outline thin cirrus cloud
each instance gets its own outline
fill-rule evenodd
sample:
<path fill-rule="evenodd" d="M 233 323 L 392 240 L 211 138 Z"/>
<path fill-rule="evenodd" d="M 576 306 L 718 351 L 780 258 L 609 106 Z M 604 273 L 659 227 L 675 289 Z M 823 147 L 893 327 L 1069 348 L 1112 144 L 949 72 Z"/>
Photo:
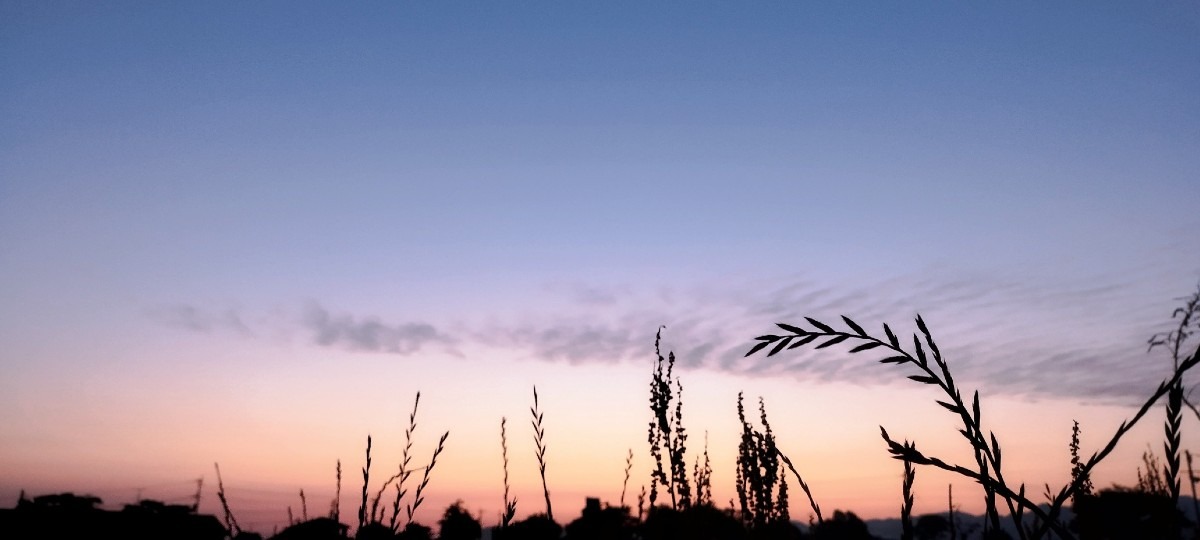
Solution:
<path fill-rule="evenodd" d="M 745 357 L 756 335 L 784 332 L 775 326 L 779 321 L 808 327 L 805 316 L 842 327 L 841 315 L 847 315 L 875 334 L 886 321 L 908 344 L 915 329 L 912 319 L 918 312 L 926 320 L 960 384 L 989 393 L 1038 397 L 1066 397 L 1106 403 L 1133 403 L 1149 394 L 1169 372 L 1170 360 L 1162 350 L 1147 351 L 1147 337 L 1170 328 L 1170 306 L 1143 297 L 1147 291 L 1119 282 L 1051 286 L 979 276 L 955 277 L 902 277 L 858 287 L 840 287 L 796 277 L 773 287 L 756 284 L 638 290 L 628 287 L 596 287 L 558 291 L 567 301 L 549 312 L 527 314 L 522 322 L 501 319 L 487 326 L 462 323 L 447 331 L 429 322 L 388 322 L 376 317 L 334 313 L 314 301 L 294 320 L 311 344 L 350 351 L 410 356 L 423 352 L 458 352 L 456 346 L 466 344 L 509 350 L 534 359 L 575 364 L 648 362 L 653 358 L 656 333 L 662 326 L 662 352 L 674 351 L 680 366 L 751 376 L 790 376 L 798 379 L 873 384 L 908 383 L 911 366 L 881 366 L 874 351 L 852 355 L 844 344 L 821 350 L 805 347 L 768 357 L 765 351 Z M 234 310 L 212 313 L 183 304 L 154 311 L 156 319 L 171 326 L 206 333 L 224 331 L 255 335 Z"/>
<path fill-rule="evenodd" d="M 451 345 L 453 340 L 439 331 L 432 324 L 421 322 L 413 322 L 394 324 L 385 323 L 374 317 L 356 318 L 350 315 L 336 315 L 319 305 L 312 302 L 306 309 L 303 319 L 303 326 L 310 334 L 314 342 L 320 346 L 341 348 L 352 351 L 375 352 L 405 355 L 411 355 L 430 345 Z"/>
<path fill-rule="evenodd" d="M 184 304 L 173 304 L 154 307 L 147 311 L 147 316 L 156 321 L 167 326 L 202 333 L 229 332 L 246 337 L 253 336 L 253 332 L 235 309 L 229 309 L 215 312 L 202 309 L 192 305 Z"/>
<path fill-rule="evenodd" d="M 318 346 L 360 352 L 411 355 L 435 346 L 442 346 L 448 353 L 457 354 L 452 348 L 456 340 L 426 322 L 389 323 L 372 316 L 360 317 L 347 314 L 336 314 L 317 303 L 311 301 L 297 318 L 264 317 L 255 319 L 255 329 L 245 322 L 245 317 L 235 309 L 211 310 L 188 304 L 175 304 L 159 306 L 146 311 L 150 319 L 173 328 L 207 334 L 230 333 L 244 337 L 256 337 L 266 335 L 292 335 L 297 328 L 307 341 Z"/>
<path fill-rule="evenodd" d="M 888 322 L 900 335 L 917 331 L 912 319 L 919 312 L 930 326 L 958 381 L 986 392 L 1035 398 L 1064 397 L 1104 403 L 1134 403 L 1148 395 L 1169 372 L 1170 360 L 1161 350 L 1147 351 L 1146 340 L 1152 334 L 1170 329 L 1170 306 L 1141 296 L 1147 291 L 1122 282 L 1047 285 L 975 276 L 967 278 L 898 278 L 863 287 L 839 288 L 799 278 L 777 287 L 704 288 L 665 291 L 639 296 L 627 290 L 601 296 L 612 299 L 602 310 L 579 298 L 578 309 L 596 314 L 562 313 L 508 327 L 498 326 L 475 332 L 471 339 L 488 345 L 525 350 L 530 357 L 551 361 L 612 363 L 653 359 L 655 332 L 663 324 L 663 352 L 674 350 L 681 365 L 751 376 L 791 376 L 799 379 L 873 384 L 908 383 L 909 367 L 883 366 L 873 352 L 850 355 L 847 345 L 816 351 L 811 346 L 768 357 L 765 351 L 745 358 L 757 335 L 782 332 L 774 323 L 783 322 L 810 327 L 804 318 L 810 316 L 833 326 L 843 326 L 840 315 L 848 315 L 872 332 L 882 334 L 881 323 Z"/>

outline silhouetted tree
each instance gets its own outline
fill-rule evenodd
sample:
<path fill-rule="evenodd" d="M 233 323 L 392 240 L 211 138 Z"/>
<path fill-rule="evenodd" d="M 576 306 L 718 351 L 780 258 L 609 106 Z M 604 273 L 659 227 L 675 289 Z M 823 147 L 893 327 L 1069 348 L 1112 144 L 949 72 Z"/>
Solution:
<path fill-rule="evenodd" d="M 1171 532 L 1173 520 L 1180 519 L 1174 500 L 1167 493 L 1158 493 L 1118 486 L 1101 490 L 1097 495 L 1080 497 L 1074 506 L 1075 516 L 1072 527 L 1078 534 L 1080 540 L 1128 538 L 1136 538 L 1145 540 L 1174 539 L 1179 537 Z"/>
<path fill-rule="evenodd" d="M 666 506 L 652 507 L 641 527 L 641 537 L 645 540 L 742 540 L 748 538 L 745 528 L 730 512 L 720 510 L 710 505 L 694 505 L 686 510 L 678 511 Z"/>
<path fill-rule="evenodd" d="M 812 527 L 811 532 L 813 538 L 819 540 L 871 540 L 875 537 L 870 534 L 865 522 L 852 512 L 848 511 L 835 510 L 832 517 Z"/>
<path fill-rule="evenodd" d="M 562 535 L 562 526 L 544 514 L 534 514 L 523 520 L 515 522 L 505 529 L 500 537 L 504 540 L 559 540 Z"/>
<path fill-rule="evenodd" d="M 448 507 L 439 521 L 439 540 L 478 540 L 482 534 L 481 524 L 462 507 L 463 502 L 459 500 Z"/>
<path fill-rule="evenodd" d="M 748 533 L 749 540 L 797 540 L 803 537 L 803 535 L 799 528 L 789 521 L 775 521 L 756 528 Z"/>
<path fill-rule="evenodd" d="M 630 509 L 626 507 L 601 506 L 599 499 L 593 498 L 588 498 L 580 518 L 573 521 L 566 526 L 566 538 L 570 540 L 629 540 L 633 538 L 637 523 L 630 515 Z"/>
<path fill-rule="evenodd" d="M 197 514 L 191 505 L 175 505 L 152 500 L 141 500 L 136 504 L 125 505 L 121 511 L 109 511 L 97 507 L 102 501 L 97 497 L 67 493 L 40 496 L 30 500 L 22 492 L 15 509 L 0 509 L 0 538 L 29 539 L 121 538 L 125 540 L 156 540 L 162 538 L 185 540 L 220 540 L 229 538 L 228 532 L 215 516 Z"/>
<path fill-rule="evenodd" d="M 272 540 L 334 540 L 347 538 L 348 525 L 342 524 L 331 518 L 321 517 L 291 525 L 272 537 Z"/>
<path fill-rule="evenodd" d="M 982 540 L 1012 540 L 1012 535 L 1002 529 L 988 529 L 982 536 Z"/>
<path fill-rule="evenodd" d="M 949 535 L 950 529 L 950 522 L 946 517 L 939 514 L 927 514 L 918 517 L 913 528 L 914 535 L 917 540 L 937 540 Z"/>
<path fill-rule="evenodd" d="M 395 533 L 388 525 L 378 522 L 368 522 L 357 529 L 355 536 L 356 540 L 390 540 L 396 537 Z"/>
<path fill-rule="evenodd" d="M 395 535 L 396 540 L 433 540 L 432 529 L 419 523 L 410 521 L 401 532 Z"/>

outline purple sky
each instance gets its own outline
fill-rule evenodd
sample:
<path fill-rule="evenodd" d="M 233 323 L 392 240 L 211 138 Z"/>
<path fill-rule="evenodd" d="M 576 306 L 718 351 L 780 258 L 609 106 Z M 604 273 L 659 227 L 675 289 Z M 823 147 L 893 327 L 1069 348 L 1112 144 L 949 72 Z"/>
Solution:
<path fill-rule="evenodd" d="M 644 457 L 645 386 L 656 328 L 705 389 L 789 394 L 787 388 L 909 388 L 898 373 L 837 351 L 742 359 L 753 338 L 780 323 L 850 315 L 873 330 L 886 321 L 911 333 L 913 315 L 926 317 L 961 379 L 999 399 L 1053 403 L 1056 408 L 1130 406 L 1166 375 L 1170 359 L 1144 350 L 1147 337 L 1170 327 L 1170 311 L 1199 283 L 1200 8 L 1189 2 L 977 6 L 879 3 L 838 6 L 798 4 L 367 3 L 345 6 L 281 3 L 73 3 L 0 1 L 0 302 L 0 478 L 0 495 L 75 485 L 98 491 L 209 476 L 212 460 L 289 494 L 289 468 L 273 473 L 260 442 L 220 440 L 174 458 L 170 447 L 142 449 L 154 437 L 221 437 L 278 425 L 284 438 L 326 431 L 339 441 L 312 443 L 322 483 L 338 457 L 355 469 L 365 431 L 395 435 L 416 389 L 429 398 L 431 421 L 455 432 L 449 444 L 493 450 L 500 415 L 523 418 L 531 383 L 544 390 L 550 415 L 586 414 L 585 390 L 610 374 L 615 387 L 593 389 L 630 408 L 611 419 L 616 477 L 627 446 Z M 52 475 L 63 447 L 95 447 Z M 1054 427 L 1055 449 L 1069 432 L 1069 424 Z M 446 467 L 472 471 L 467 454 Z M 356 382 L 383 393 L 372 403 Z M 720 415 L 734 407 L 722 394 Z"/>

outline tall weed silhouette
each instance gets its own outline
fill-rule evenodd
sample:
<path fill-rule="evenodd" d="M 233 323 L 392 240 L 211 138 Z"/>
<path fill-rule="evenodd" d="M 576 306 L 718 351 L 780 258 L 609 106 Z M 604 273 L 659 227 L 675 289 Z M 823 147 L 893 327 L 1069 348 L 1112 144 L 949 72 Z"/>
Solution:
<path fill-rule="evenodd" d="M 779 454 L 767 417 L 763 400 L 759 400 L 760 416 L 763 429 L 759 431 L 747 421 L 743 401 L 743 395 L 739 393 L 737 403 L 738 418 L 742 426 L 741 438 L 738 446 L 736 488 L 742 522 L 750 530 L 757 530 L 779 521 L 789 521 L 788 494 L 786 476 L 781 474 Z"/>
<path fill-rule="evenodd" d="M 666 488 L 671 499 L 671 509 L 684 510 L 691 506 L 691 495 L 685 455 L 687 435 L 682 423 L 682 385 L 678 377 L 672 378 L 675 359 L 673 352 L 669 352 L 667 359 L 662 356 L 660 347 L 662 326 L 656 334 L 655 344 L 656 362 L 650 386 L 650 402 L 653 418 L 649 424 L 648 439 L 655 467 L 652 471 L 649 503 L 652 511 L 656 504 L 660 485 Z M 669 472 L 664 469 L 664 451 Z"/>

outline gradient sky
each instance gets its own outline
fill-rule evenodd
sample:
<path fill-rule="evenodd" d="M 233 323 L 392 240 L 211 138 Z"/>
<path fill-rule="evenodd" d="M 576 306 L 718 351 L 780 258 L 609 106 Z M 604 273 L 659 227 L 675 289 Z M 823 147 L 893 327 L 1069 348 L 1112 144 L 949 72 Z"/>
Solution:
<path fill-rule="evenodd" d="M 518 516 L 543 510 L 527 415 L 535 383 L 545 409 L 549 483 L 560 521 L 576 515 L 587 494 L 618 501 L 627 449 L 636 454 L 627 503 L 648 479 L 647 393 L 656 329 L 677 354 L 693 451 L 708 431 L 717 501 L 733 497 L 737 392 L 764 397 L 782 448 L 794 458 L 824 509 L 845 508 L 871 518 L 898 515 L 901 468 L 888 458 L 877 426 L 943 457 L 970 461 L 952 420 L 904 372 L 837 349 L 742 359 L 753 338 L 780 323 L 849 315 L 873 330 L 885 321 L 908 333 L 918 312 L 929 322 L 961 385 L 982 390 L 986 420 L 1004 443 L 1011 479 L 1058 486 L 1069 476 L 1067 446 L 1072 418 L 1083 423 L 1085 451 L 1095 449 L 1170 370 L 1166 353 L 1145 351 L 1148 336 L 1170 328 L 1172 309 L 1200 283 L 1200 7 L 1194 2 L 967 5 L 914 3 L 362 2 L 65 3 L 0 0 L 0 424 L 0 506 L 15 503 L 18 490 L 95 492 L 113 506 L 144 496 L 180 502 L 205 478 L 204 511 L 217 511 L 212 463 L 220 461 L 234 511 L 245 525 L 270 533 L 305 489 L 313 515 L 328 508 L 338 458 L 344 464 L 343 515 L 353 517 L 366 434 L 374 435 L 376 474 L 395 469 L 413 396 L 422 391 L 415 461 L 425 461 L 442 430 L 451 433 L 431 482 L 426 524 L 456 497 L 493 523 L 502 501 L 498 422 L 506 415 Z M 1134 432 L 1099 472 L 1097 484 L 1133 483 L 1140 453 L 1160 442 L 1161 414 Z M 942 511 L 948 482 L 965 511 L 982 507 L 971 482 L 919 470 L 917 512 Z M 1200 448 L 1194 417 L 1184 444 Z M 806 520 L 808 508 L 794 496 L 793 515 Z"/>

